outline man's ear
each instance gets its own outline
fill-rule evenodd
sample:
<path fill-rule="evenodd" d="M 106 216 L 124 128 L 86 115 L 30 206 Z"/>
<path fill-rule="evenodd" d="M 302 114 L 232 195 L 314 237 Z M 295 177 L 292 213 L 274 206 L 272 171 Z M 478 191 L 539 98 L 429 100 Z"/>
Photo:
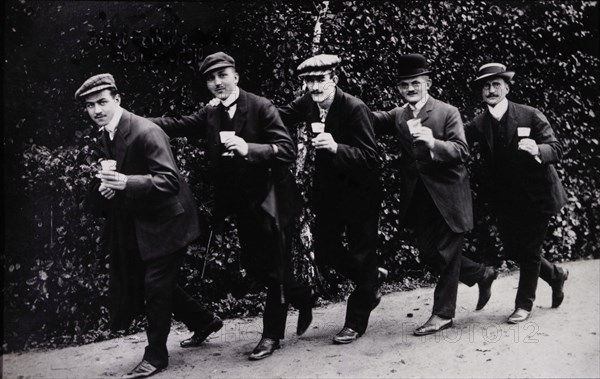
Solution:
<path fill-rule="evenodd" d="M 509 83 L 506 83 L 506 93 L 508 94 L 510 91 L 510 87 Z"/>
<path fill-rule="evenodd" d="M 239 75 L 236 71 L 234 74 L 235 82 L 236 86 L 237 85 L 239 81 Z"/>
<path fill-rule="evenodd" d="M 431 87 L 432 85 L 432 81 L 429 77 L 426 81 L 426 88 L 429 90 Z"/>
<path fill-rule="evenodd" d="M 119 94 L 116 94 L 114 98 L 115 102 L 118 104 L 120 104 L 121 99 Z"/>
<path fill-rule="evenodd" d="M 332 81 L 335 82 L 333 83 L 337 85 L 339 78 L 337 75 L 334 75 L 332 78 Z"/>

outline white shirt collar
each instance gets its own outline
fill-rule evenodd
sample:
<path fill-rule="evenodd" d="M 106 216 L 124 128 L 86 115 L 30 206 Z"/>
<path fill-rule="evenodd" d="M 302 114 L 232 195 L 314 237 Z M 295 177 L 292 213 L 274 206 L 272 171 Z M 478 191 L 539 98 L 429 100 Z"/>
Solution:
<path fill-rule="evenodd" d="M 114 137 L 115 132 L 118 125 L 121 117 L 123 113 L 123 108 L 119 106 L 117 106 L 117 107 L 113 116 L 113 117 L 109 123 L 103 127 L 109 134 L 111 141 Z"/>
<path fill-rule="evenodd" d="M 490 113 L 495 119 L 499 121 L 503 116 L 506 112 L 508 108 L 508 101 L 505 97 L 504 99 L 493 107 L 488 105 L 488 108 Z"/>
<path fill-rule="evenodd" d="M 422 108 L 428 100 L 429 99 L 429 95 L 427 93 L 422 99 L 413 106 L 412 104 L 409 104 L 410 109 L 412 110 L 414 114 L 417 114 Z"/>
<path fill-rule="evenodd" d="M 229 97 L 224 100 L 221 101 L 221 102 L 225 107 L 229 107 L 239 96 L 239 87 L 236 86 L 232 92 Z M 237 105 L 233 105 L 234 108 Z"/>

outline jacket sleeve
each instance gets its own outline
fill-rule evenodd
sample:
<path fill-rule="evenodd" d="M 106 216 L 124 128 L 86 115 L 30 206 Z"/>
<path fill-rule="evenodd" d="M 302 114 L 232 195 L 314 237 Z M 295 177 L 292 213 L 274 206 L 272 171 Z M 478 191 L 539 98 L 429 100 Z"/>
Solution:
<path fill-rule="evenodd" d="M 352 169 L 359 168 L 372 170 L 379 168 L 380 159 L 379 155 L 373 127 L 373 117 L 371 112 L 365 104 L 361 104 L 356 106 L 351 110 L 351 114 L 346 118 L 347 122 L 344 127 L 351 131 L 349 138 L 350 140 L 348 144 L 338 143 L 338 148 L 333 160 L 333 164 L 344 169 Z"/>
<path fill-rule="evenodd" d="M 246 158 L 249 163 L 259 163 L 273 159 L 287 164 L 295 161 L 296 157 L 296 147 L 276 108 L 271 102 L 265 100 L 260 103 L 258 113 L 259 123 L 262 128 L 262 134 L 265 136 L 264 143 L 248 143 L 248 154 Z"/>
<path fill-rule="evenodd" d="M 394 135 L 398 133 L 395 127 L 395 120 L 398 107 L 390 111 L 377 111 L 373 112 L 373 125 L 376 135 Z"/>
<path fill-rule="evenodd" d="M 466 138 L 463 123 L 459 111 L 454 107 L 450 107 L 446 113 L 444 123 L 444 139 L 435 139 L 432 151 L 433 155 L 433 160 L 439 162 L 457 162 L 466 163 L 469 156 L 469 150 Z"/>
<path fill-rule="evenodd" d="M 128 175 L 125 191 L 126 196 L 137 199 L 144 198 L 153 199 L 171 196 L 177 194 L 179 190 L 178 171 L 172 154 L 167 135 L 157 127 L 155 126 L 149 128 L 139 137 L 142 151 L 145 157 L 147 168 L 149 173 L 144 175 Z"/>
<path fill-rule="evenodd" d="M 546 117 L 538 110 L 534 108 L 531 122 L 532 126 L 532 137 L 538 145 L 540 158 L 543 163 L 554 163 L 559 162 L 562 157 L 563 151 L 562 144 L 557 139 Z"/>
<path fill-rule="evenodd" d="M 297 98 L 290 103 L 286 105 L 279 107 L 278 110 L 280 116 L 284 124 L 289 128 L 294 125 L 302 122 L 306 121 L 305 117 L 308 112 L 307 106 L 308 102 L 306 101 L 305 96 L 302 96 Z"/>
<path fill-rule="evenodd" d="M 147 119 L 161 128 L 171 137 L 192 137 L 205 138 L 206 130 L 207 106 L 190 115 L 175 117 L 151 117 Z"/>

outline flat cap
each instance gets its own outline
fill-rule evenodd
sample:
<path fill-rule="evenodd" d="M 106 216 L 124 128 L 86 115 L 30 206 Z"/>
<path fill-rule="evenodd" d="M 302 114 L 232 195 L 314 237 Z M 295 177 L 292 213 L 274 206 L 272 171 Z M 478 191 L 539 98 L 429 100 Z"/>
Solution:
<path fill-rule="evenodd" d="M 299 77 L 308 76 L 324 75 L 339 64 L 341 60 L 337 55 L 327 54 L 322 54 L 311 57 L 303 62 L 297 67 L 298 75 Z"/>
<path fill-rule="evenodd" d="M 95 75 L 87 79 L 75 93 L 75 99 L 81 98 L 91 93 L 103 90 L 108 88 L 112 88 L 117 89 L 114 78 L 111 74 L 107 73 Z"/>
<path fill-rule="evenodd" d="M 214 70 L 227 67 L 235 67 L 235 60 L 229 55 L 223 52 L 218 52 L 207 56 L 202 63 L 200 69 L 200 73 L 202 76 Z"/>

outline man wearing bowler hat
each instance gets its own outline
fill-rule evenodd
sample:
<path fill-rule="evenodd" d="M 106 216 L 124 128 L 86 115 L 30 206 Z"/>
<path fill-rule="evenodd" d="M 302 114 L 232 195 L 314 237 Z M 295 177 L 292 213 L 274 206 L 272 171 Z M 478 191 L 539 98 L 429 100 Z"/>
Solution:
<path fill-rule="evenodd" d="M 242 265 L 253 277 L 267 286 L 267 296 L 263 319 L 263 331 L 261 339 L 249 357 L 252 361 L 269 357 L 280 346 L 280 339 L 284 338 L 287 313 L 289 303 L 299 309 L 297 334 L 302 335 L 306 331 L 312 320 L 312 303 L 310 287 L 294 279 L 291 255 L 291 243 L 295 217 L 299 204 L 298 194 L 294 178 L 288 166 L 296 160 L 296 148 L 274 105 L 267 99 L 245 91 L 238 87 L 239 75 L 236 70 L 234 58 L 222 52 L 217 52 L 206 57 L 200 68 L 200 73 L 205 80 L 208 89 L 216 99 L 192 115 L 177 118 L 167 117 L 150 119 L 165 130 L 171 137 L 184 136 L 200 138 L 207 141 L 207 148 L 215 183 L 216 217 L 220 220 L 230 213 L 235 216 L 242 253 Z M 181 344 L 185 346 L 195 346 L 195 336 Z"/>
<path fill-rule="evenodd" d="M 381 197 L 379 174 L 380 159 L 373 128 L 371 112 L 361 100 L 342 91 L 337 85 L 338 78 L 336 70 L 340 60 L 336 55 L 322 54 L 307 59 L 298 66 L 298 72 L 307 93 L 278 110 L 288 127 L 304 121 L 316 136 L 311 140 L 315 151 L 315 170 L 313 184 L 313 209 L 315 214 L 314 235 L 315 257 L 319 266 L 329 266 L 355 283 L 356 287 L 348 299 L 344 327 L 333 338 L 334 343 L 345 344 L 353 342 L 366 331 L 370 314 L 380 301 L 376 248 L 377 248 L 378 220 Z"/>
<path fill-rule="evenodd" d="M 146 119 L 124 110 L 120 105 L 121 100 L 113 76 L 109 74 L 100 74 L 87 79 L 75 94 L 75 98 L 84 102 L 89 116 L 101 129 L 101 149 L 106 158 L 116 161 L 113 168 L 101 170 L 85 203 L 89 210 L 102 215 L 106 218 L 103 236 L 103 246 L 110 258 L 110 271 L 109 288 L 111 300 L 110 313 L 112 330 L 127 329 L 134 317 L 146 310 L 148 343 L 142 361 L 124 378 L 138 378 L 151 376 L 168 366 L 167 338 L 170 331 L 172 313 L 191 329 L 205 333 L 203 321 L 213 319 L 214 315 L 207 311 L 176 284 L 178 272 L 188 244 L 199 236 L 197 208 L 187 184 L 178 171 L 166 134 L 157 126 Z"/>
<path fill-rule="evenodd" d="M 556 138 L 547 118 L 537 109 L 510 101 L 506 98 L 515 72 L 506 70 L 506 66 L 499 63 L 488 63 L 479 68 L 474 85 L 487 106 L 484 112 L 477 116 L 466 128 L 468 142 L 478 141 L 482 149 L 482 156 L 485 161 L 484 172 L 489 175 L 481 187 L 488 194 L 497 218 L 500 234 L 507 256 L 520 264 L 520 275 L 514 311 L 508 318 L 508 323 L 517 323 L 527 320 L 532 309 L 539 276 L 552 287 L 552 308 L 559 307 L 564 298 L 563 286 L 569 272 L 553 264 L 542 257 L 542 246 L 551 217 L 558 213 L 566 201 L 566 194 L 553 164 L 558 162 L 562 155 L 562 146 Z"/>
<path fill-rule="evenodd" d="M 461 263 L 467 261 L 471 270 L 461 278 L 470 286 L 478 283 L 480 291 L 477 308 L 482 309 L 490 297 L 492 281 L 498 276 L 494 269 L 471 261 L 462 255 L 464 233 L 473 228 L 472 201 L 468 174 L 465 165 L 469 156 L 469 151 L 460 114 L 456 108 L 432 97 L 427 93 L 432 84 L 426 58 L 419 54 L 406 54 L 398 59 L 399 91 L 407 103 L 390 111 L 374 113 L 377 133 L 397 135 L 401 147 L 400 170 L 402 174 L 399 217 L 405 226 L 415 230 L 417 244 L 421 257 L 439 272 L 439 279 L 435 288 L 432 315 L 424 324 L 415 330 L 414 335 L 427 335 L 451 327 L 455 313 L 457 294 Z"/>

